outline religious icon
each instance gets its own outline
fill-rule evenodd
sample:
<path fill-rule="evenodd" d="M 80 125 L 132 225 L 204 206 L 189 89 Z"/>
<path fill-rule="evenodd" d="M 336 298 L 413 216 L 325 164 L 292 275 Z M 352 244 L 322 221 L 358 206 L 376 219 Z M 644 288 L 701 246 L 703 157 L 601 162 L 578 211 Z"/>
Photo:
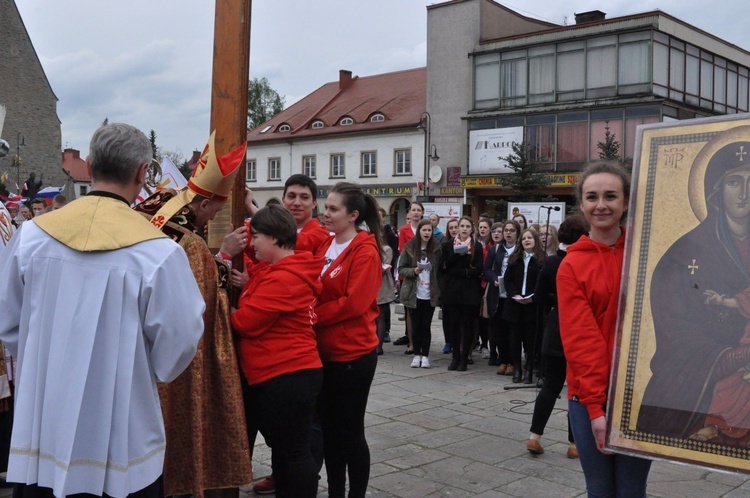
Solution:
<path fill-rule="evenodd" d="M 639 129 L 639 160 L 635 161 L 625 265 L 627 276 L 620 308 L 619 341 L 608 409 L 611 448 L 708 466 L 750 472 L 750 278 L 750 124 L 750 120 L 724 117 L 645 126 Z M 679 161 L 673 154 L 679 148 Z"/>

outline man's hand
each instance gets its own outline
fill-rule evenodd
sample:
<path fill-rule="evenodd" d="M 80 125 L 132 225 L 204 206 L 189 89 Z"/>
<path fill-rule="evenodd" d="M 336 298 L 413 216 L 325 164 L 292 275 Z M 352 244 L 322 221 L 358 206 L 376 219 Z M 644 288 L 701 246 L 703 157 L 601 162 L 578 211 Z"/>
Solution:
<path fill-rule="evenodd" d="M 247 245 L 248 239 L 247 228 L 243 225 L 243 226 L 227 233 L 222 241 L 220 252 L 233 257 L 241 253 Z"/>

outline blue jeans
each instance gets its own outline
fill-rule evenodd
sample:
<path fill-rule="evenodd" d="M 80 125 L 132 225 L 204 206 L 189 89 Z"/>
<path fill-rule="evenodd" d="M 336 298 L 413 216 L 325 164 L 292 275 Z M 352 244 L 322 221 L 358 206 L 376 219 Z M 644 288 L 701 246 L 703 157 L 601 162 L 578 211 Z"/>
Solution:
<path fill-rule="evenodd" d="M 648 475 L 652 461 L 646 459 L 618 454 L 606 455 L 598 450 L 591 428 L 591 423 L 587 408 L 578 401 L 569 400 L 569 419 L 574 438 L 579 454 L 580 462 L 585 476 L 588 498 L 635 498 L 646 497 L 646 489 Z"/>

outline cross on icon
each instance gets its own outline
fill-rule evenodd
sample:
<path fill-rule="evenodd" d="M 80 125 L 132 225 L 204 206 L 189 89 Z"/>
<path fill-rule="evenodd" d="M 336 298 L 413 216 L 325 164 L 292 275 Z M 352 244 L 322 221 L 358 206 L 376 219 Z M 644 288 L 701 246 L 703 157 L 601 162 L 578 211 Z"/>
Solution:
<path fill-rule="evenodd" d="M 693 275 L 695 274 L 695 270 L 699 268 L 699 267 L 700 266 L 696 265 L 696 261 L 694 258 L 692 261 L 692 265 L 688 265 L 688 269 L 692 270 L 691 271 L 691 275 Z"/>

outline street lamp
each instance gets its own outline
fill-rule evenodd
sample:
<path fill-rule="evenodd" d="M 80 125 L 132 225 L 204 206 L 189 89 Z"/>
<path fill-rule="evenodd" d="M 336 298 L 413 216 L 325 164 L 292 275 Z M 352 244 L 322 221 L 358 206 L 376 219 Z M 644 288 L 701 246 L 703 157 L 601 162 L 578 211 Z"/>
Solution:
<path fill-rule="evenodd" d="M 429 189 L 428 185 L 429 177 L 429 170 L 430 160 L 437 161 L 439 158 L 437 151 L 436 145 L 431 143 L 431 115 L 426 111 L 421 114 L 419 124 L 416 128 L 425 132 L 425 152 L 423 178 L 423 195 L 428 203 L 429 201 Z"/>
<path fill-rule="evenodd" d="M 17 135 L 17 152 L 14 158 L 15 165 L 17 174 L 17 194 L 20 195 L 21 193 L 20 166 L 21 161 L 20 154 L 20 148 L 25 145 L 25 137 L 20 131 Z"/>

